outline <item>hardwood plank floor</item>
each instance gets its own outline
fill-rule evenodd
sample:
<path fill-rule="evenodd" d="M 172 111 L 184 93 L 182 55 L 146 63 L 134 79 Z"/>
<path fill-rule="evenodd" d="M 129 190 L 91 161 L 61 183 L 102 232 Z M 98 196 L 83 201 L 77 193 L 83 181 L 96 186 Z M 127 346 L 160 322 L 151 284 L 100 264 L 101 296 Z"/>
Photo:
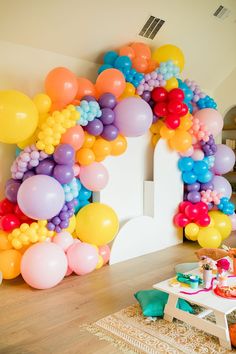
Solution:
<path fill-rule="evenodd" d="M 174 267 L 177 263 L 196 261 L 194 251 L 199 247 L 197 243 L 185 242 L 179 245 L 125 262 L 111 266 L 107 266 L 86 276 L 71 276 L 63 280 L 63 282 L 54 288 L 42 291 L 33 289 L 26 285 L 20 277 L 11 281 L 5 281 L 0 287 L 0 353 L 22 354 L 75 353 L 88 354 L 92 353 L 105 354 L 121 353 L 106 341 L 100 341 L 93 335 L 79 329 L 80 324 L 90 323 L 130 305 L 136 302 L 133 295 L 138 290 L 151 288 L 154 283 L 174 275 Z"/>

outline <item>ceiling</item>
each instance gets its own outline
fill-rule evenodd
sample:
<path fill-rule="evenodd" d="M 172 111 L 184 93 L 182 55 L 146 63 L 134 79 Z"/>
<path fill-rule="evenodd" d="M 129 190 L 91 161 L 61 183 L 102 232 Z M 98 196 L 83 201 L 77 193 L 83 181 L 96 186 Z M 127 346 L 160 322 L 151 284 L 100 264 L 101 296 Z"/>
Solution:
<path fill-rule="evenodd" d="M 164 44 L 171 43 L 180 47 L 185 54 L 186 62 L 184 76 L 197 80 L 202 87 L 213 90 L 225 79 L 236 66 L 236 0 L 230 0 L 172 0 L 96 0 L 0 0 L 0 40 L 7 41 L 50 51 L 95 62 L 101 62 L 103 53 L 108 50 L 118 49 L 122 45 L 135 41 L 142 41 L 154 48 Z M 152 42 L 137 35 L 150 15 L 160 18 L 166 21 Z M 231 10 L 229 17 L 224 20 L 217 19 L 213 14 L 220 4 Z"/>

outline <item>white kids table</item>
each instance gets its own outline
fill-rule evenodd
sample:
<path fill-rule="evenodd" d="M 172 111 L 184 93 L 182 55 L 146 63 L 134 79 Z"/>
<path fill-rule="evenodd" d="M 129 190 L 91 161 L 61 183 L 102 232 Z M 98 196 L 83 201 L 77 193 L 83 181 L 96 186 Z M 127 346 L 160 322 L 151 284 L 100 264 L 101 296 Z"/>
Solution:
<path fill-rule="evenodd" d="M 218 337 L 221 345 L 227 349 L 231 349 L 231 344 L 226 315 L 236 309 L 236 299 L 228 299 L 218 296 L 211 290 L 207 292 L 201 292 L 198 294 L 191 295 L 180 293 L 180 291 L 191 292 L 196 292 L 197 290 L 185 287 L 173 287 L 168 284 L 172 278 L 153 285 L 154 288 L 170 294 L 164 312 L 164 319 L 170 322 L 175 318 L 206 332 Z M 206 309 L 199 314 L 195 315 L 176 308 L 176 305 L 179 298 L 184 299 L 192 303 L 200 306 Z M 203 318 L 213 312 L 217 323 L 213 323 Z M 228 278 L 228 284 L 236 284 L 236 277 Z M 199 274 L 198 268 L 195 270 L 191 271 L 191 274 Z"/>

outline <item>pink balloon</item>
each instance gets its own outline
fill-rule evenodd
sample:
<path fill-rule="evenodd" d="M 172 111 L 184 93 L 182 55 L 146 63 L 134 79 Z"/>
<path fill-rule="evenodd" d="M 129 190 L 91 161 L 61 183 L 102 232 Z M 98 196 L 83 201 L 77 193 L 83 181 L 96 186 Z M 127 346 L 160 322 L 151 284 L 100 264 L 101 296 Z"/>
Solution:
<path fill-rule="evenodd" d="M 54 239 L 53 237 L 53 242 L 59 246 L 66 252 L 69 247 L 73 244 L 74 244 L 74 240 L 72 236 L 69 232 L 65 231 L 64 231 L 55 235 Z"/>
<path fill-rule="evenodd" d="M 195 161 L 198 161 L 203 160 L 204 156 L 204 152 L 203 151 L 199 149 L 195 149 L 192 155 L 191 154 L 191 158 Z"/>
<path fill-rule="evenodd" d="M 65 275 L 65 277 L 66 277 L 72 274 L 73 272 L 73 271 L 68 265 L 67 271 Z"/>
<path fill-rule="evenodd" d="M 91 272 L 95 269 L 98 262 L 98 253 L 95 247 L 87 243 L 76 243 L 68 249 L 67 254 L 69 267 L 77 274 L 79 275 L 83 275 Z"/>
<path fill-rule="evenodd" d="M 188 150 L 185 151 L 180 153 L 180 155 L 184 157 L 188 157 L 192 155 L 192 154 L 194 150 L 192 145 Z"/>
<path fill-rule="evenodd" d="M 38 220 L 45 219 L 50 219 L 57 215 L 60 211 L 64 205 L 65 199 L 64 191 L 61 185 L 57 180 L 52 177 L 45 175 L 36 175 L 26 179 L 21 185 L 18 191 L 17 198 L 18 204 L 22 212 L 30 218 Z"/>
<path fill-rule="evenodd" d="M 82 184 L 88 189 L 94 191 L 99 191 L 103 189 L 107 185 L 109 177 L 108 172 L 104 165 L 101 164 L 101 163 L 95 162 L 87 166 L 81 166 L 80 173 L 80 179 Z"/>
<path fill-rule="evenodd" d="M 74 164 L 76 165 L 73 165 L 74 176 L 77 177 L 79 175 L 80 171 L 80 166 L 78 164 Z"/>
<path fill-rule="evenodd" d="M 99 249 L 99 255 L 102 256 L 104 264 L 105 264 L 109 261 L 110 257 L 110 249 L 108 245 L 102 245 L 104 246 L 99 246 L 98 251 Z"/>
<path fill-rule="evenodd" d="M 232 170 L 235 163 L 235 154 L 233 150 L 229 147 L 223 144 L 219 144 L 218 146 L 217 144 L 217 151 L 215 155 L 215 158 L 213 170 L 216 174 L 224 174 Z"/>
<path fill-rule="evenodd" d="M 236 229 L 236 214 L 235 213 L 231 215 L 228 215 L 231 221 L 232 225 L 232 231 L 235 231 Z"/>
<path fill-rule="evenodd" d="M 221 176 L 214 176 L 212 180 L 212 182 L 214 186 L 214 190 L 218 191 L 217 192 L 222 194 L 222 197 L 226 197 L 230 198 L 232 194 L 232 189 L 231 185 L 228 181 L 228 180 Z"/>
<path fill-rule="evenodd" d="M 194 118 L 200 119 L 198 120 L 205 125 L 208 132 L 212 134 L 213 136 L 217 136 L 221 131 L 223 127 L 223 119 L 220 113 L 214 109 L 210 108 L 206 108 L 200 110 L 194 114 Z"/>
<path fill-rule="evenodd" d="M 153 116 L 152 110 L 147 102 L 140 98 L 132 97 L 128 97 L 119 102 L 114 109 L 115 117 L 114 125 L 118 128 L 121 134 L 128 137 L 135 137 L 140 136 L 146 133 L 151 125 L 152 124 Z"/>
<path fill-rule="evenodd" d="M 26 250 L 22 257 L 21 266 L 21 273 L 23 278 L 27 284 L 34 288 L 39 289 L 45 289 L 53 287 L 57 285 L 64 277 L 67 271 L 68 264 L 66 256 L 63 250 L 57 245 L 53 243 L 44 242 L 35 244 Z"/>

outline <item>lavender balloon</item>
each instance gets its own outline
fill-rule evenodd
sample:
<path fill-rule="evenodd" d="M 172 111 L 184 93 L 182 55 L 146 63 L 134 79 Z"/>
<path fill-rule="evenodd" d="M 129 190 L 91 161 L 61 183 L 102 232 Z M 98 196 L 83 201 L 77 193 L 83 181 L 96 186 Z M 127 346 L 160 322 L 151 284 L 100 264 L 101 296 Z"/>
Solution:
<path fill-rule="evenodd" d="M 147 102 L 149 102 L 151 98 L 151 92 L 149 91 L 144 91 L 142 95 L 141 94 L 142 99 L 143 99 Z"/>
<path fill-rule="evenodd" d="M 190 192 L 194 191 L 198 192 L 200 189 L 200 183 L 196 182 L 192 184 L 188 184 L 187 187 L 187 191 Z"/>
<path fill-rule="evenodd" d="M 71 182 L 74 177 L 74 172 L 72 167 L 67 165 L 58 165 L 54 168 L 53 172 L 53 176 L 56 180 L 62 184 L 66 184 Z"/>
<path fill-rule="evenodd" d="M 213 181 L 210 181 L 206 183 L 202 183 L 200 184 L 200 188 L 201 192 L 203 189 L 203 191 L 210 190 L 214 190 L 214 186 L 212 182 Z"/>
<path fill-rule="evenodd" d="M 214 191 L 215 189 L 218 193 L 222 193 L 223 197 L 226 197 L 230 198 L 232 194 L 232 188 L 229 182 L 224 177 L 220 176 L 214 176 L 212 182 L 214 186 Z"/>
<path fill-rule="evenodd" d="M 94 119 L 93 121 L 89 122 L 87 126 L 84 127 L 86 131 L 90 134 L 95 136 L 99 136 L 103 131 L 103 124 L 101 120 L 99 119 Z"/>
<path fill-rule="evenodd" d="M 197 191 L 193 191 L 189 192 L 187 196 L 187 200 L 191 202 L 192 203 L 196 203 L 200 202 L 201 198 L 201 196 L 199 192 Z"/>
<path fill-rule="evenodd" d="M 218 146 L 217 144 L 217 151 L 215 155 L 215 160 L 213 169 L 216 174 L 224 174 L 230 171 L 233 167 L 235 163 L 235 154 L 233 150 L 227 146 L 223 144 L 219 144 Z"/>
<path fill-rule="evenodd" d="M 6 198 L 13 203 L 16 203 L 17 201 L 17 194 L 21 184 L 21 182 L 19 182 L 13 179 L 10 179 L 8 183 L 6 184 L 5 191 Z"/>
<path fill-rule="evenodd" d="M 41 161 L 37 167 L 36 168 L 36 174 L 41 174 L 51 176 L 53 174 L 53 170 L 55 166 L 55 162 L 53 160 L 49 159 L 44 159 L 46 160 Z"/>
<path fill-rule="evenodd" d="M 107 93 L 103 94 L 99 99 L 98 102 L 101 108 L 108 108 L 112 109 L 116 106 L 117 100 L 116 102 L 116 98 L 113 94 L 109 93 Z"/>
<path fill-rule="evenodd" d="M 53 155 L 53 157 L 56 163 L 64 165 L 64 164 L 69 165 L 70 165 L 74 164 L 75 152 L 72 146 L 68 144 L 61 144 L 57 146 Z"/>
<path fill-rule="evenodd" d="M 115 140 L 117 137 L 119 133 L 119 131 L 116 126 L 115 126 L 111 124 L 106 126 L 105 126 L 101 135 L 103 138 L 109 141 Z"/>

